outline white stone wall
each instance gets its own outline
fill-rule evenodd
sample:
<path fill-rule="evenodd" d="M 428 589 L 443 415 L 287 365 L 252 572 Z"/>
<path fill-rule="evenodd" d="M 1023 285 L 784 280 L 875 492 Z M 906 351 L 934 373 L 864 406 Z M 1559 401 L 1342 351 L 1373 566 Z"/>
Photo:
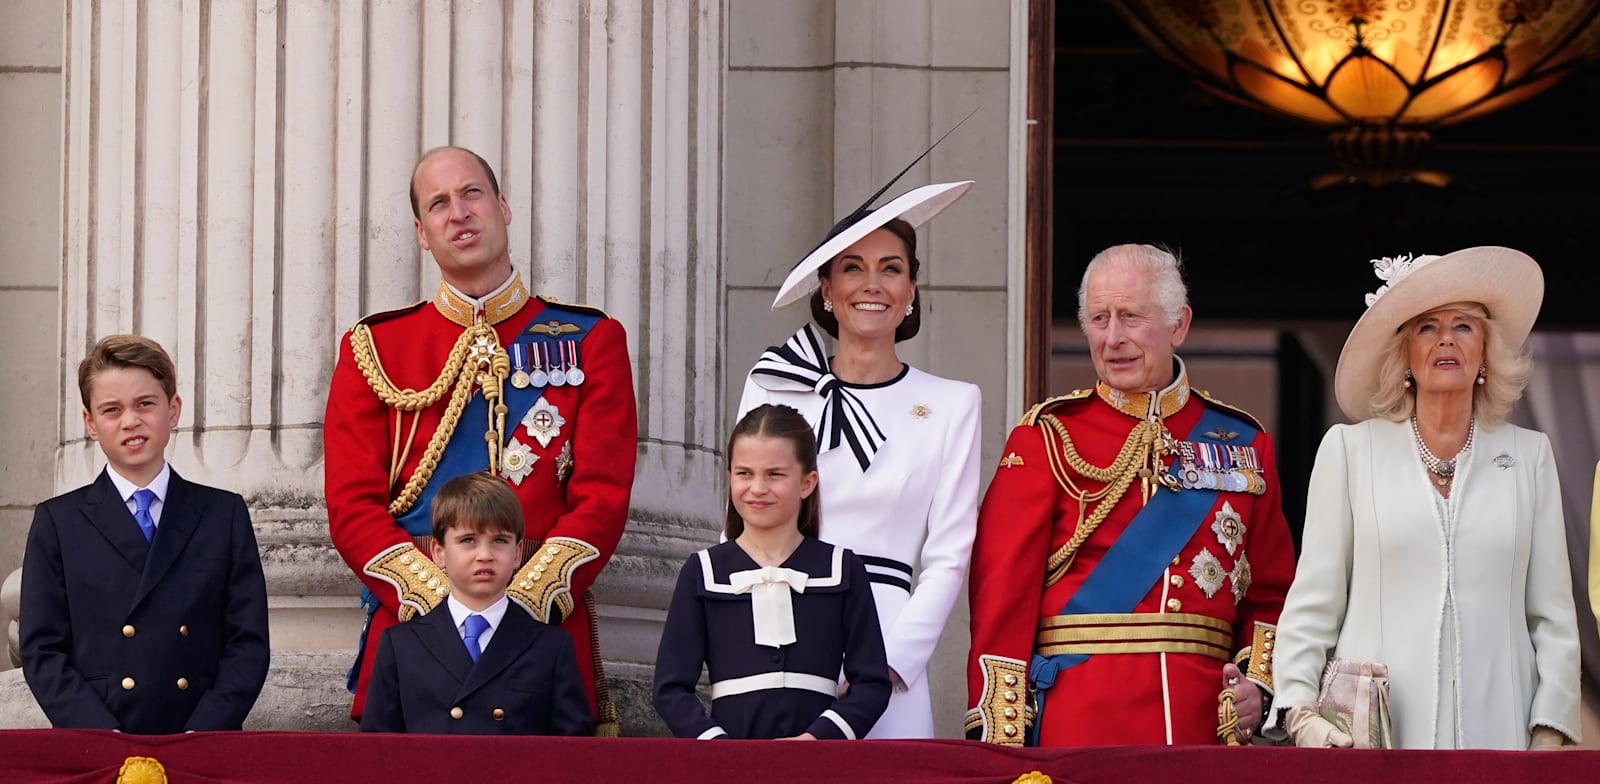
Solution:
<path fill-rule="evenodd" d="M 0 0 L 0 97 L 0 116 L 5 120 L 0 151 L 0 234 L 7 238 L 0 260 L 0 366 L 12 381 L 0 388 L 0 410 L 6 411 L 6 446 L 0 455 L 0 578 L 18 568 L 34 504 L 53 493 L 53 454 L 59 433 L 56 388 L 59 336 L 57 317 L 61 275 L 61 194 L 63 16 L 58 0 Z M 9 627 L 9 605 L 16 599 L 12 590 L 0 608 L 0 629 Z M 11 666 L 9 657 L 0 655 L 0 671 Z"/>
<path fill-rule="evenodd" d="M 1009 354 L 1021 314 L 1008 312 L 1008 291 L 1021 285 L 1008 263 L 1011 244 L 1020 233 L 1011 150 L 1021 120 L 1011 94 L 1022 74 L 1013 66 L 1014 4 L 992 0 L 730 0 L 728 10 L 728 57 L 726 119 L 727 374 L 723 379 L 726 413 L 731 416 L 747 370 L 764 347 L 783 340 L 810 317 L 803 303 L 772 314 L 769 304 L 794 262 L 815 246 L 830 227 L 970 112 L 978 113 L 885 195 L 885 199 L 926 183 L 971 178 L 978 182 L 969 194 L 919 232 L 919 255 L 924 263 L 918 290 L 925 310 L 921 335 L 900 346 L 900 358 L 932 373 L 976 383 L 983 387 L 983 480 L 986 484 L 1016 410 L 1021 367 Z M 959 738 L 965 705 L 966 610 L 963 597 L 930 668 L 938 734 Z"/>

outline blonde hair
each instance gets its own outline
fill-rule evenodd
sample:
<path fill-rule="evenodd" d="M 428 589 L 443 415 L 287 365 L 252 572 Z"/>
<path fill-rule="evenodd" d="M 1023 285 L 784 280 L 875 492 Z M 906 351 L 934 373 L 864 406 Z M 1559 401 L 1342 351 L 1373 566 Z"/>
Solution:
<path fill-rule="evenodd" d="M 1405 384 L 1409 361 L 1405 338 L 1414 322 L 1427 313 L 1443 309 L 1457 310 L 1470 315 L 1482 327 L 1484 335 L 1483 361 L 1485 382 L 1475 387 L 1473 397 L 1473 413 L 1483 426 L 1491 428 L 1505 422 L 1515 404 L 1519 400 L 1532 372 L 1532 358 L 1523 346 L 1509 346 L 1502 325 L 1490 316 L 1486 308 L 1478 303 L 1461 302 L 1442 305 L 1418 314 L 1402 324 L 1380 349 L 1382 360 L 1378 373 L 1377 389 L 1370 402 L 1371 415 L 1394 421 L 1404 421 L 1413 415 L 1416 403 L 1415 388 Z"/>

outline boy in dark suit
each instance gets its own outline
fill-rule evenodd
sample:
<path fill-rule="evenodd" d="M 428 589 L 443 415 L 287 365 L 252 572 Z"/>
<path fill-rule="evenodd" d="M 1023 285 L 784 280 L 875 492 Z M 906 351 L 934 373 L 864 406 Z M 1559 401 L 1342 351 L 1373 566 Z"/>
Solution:
<path fill-rule="evenodd" d="M 439 591 L 448 580 L 448 598 L 420 618 L 385 629 L 380 640 L 360 727 L 362 731 L 462 734 L 592 735 L 592 721 L 570 638 L 565 630 L 536 621 L 527 612 L 507 612 L 506 588 L 518 565 L 524 527 L 519 499 L 504 481 L 487 473 L 470 473 L 451 480 L 440 489 L 431 507 L 433 565 L 417 559 L 407 567 Z M 436 565 L 441 574 L 427 575 Z"/>
<path fill-rule="evenodd" d="M 264 684 L 269 662 L 267 604 L 263 570 L 246 506 L 240 495 L 184 481 L 167 463 L 163 453 L 181 413 L 173 362 L 157 343 L 139 336 L 119 335 L 103 338 L 80 364 L 78 378 L 88 436 L 98 442 L 109 463 L 94 483 L 46 501 L 37 506 L 24 554 L 19 630 L 23 675 L 54 727 L 110 729 L 145 734 L 240 729 Z"/>

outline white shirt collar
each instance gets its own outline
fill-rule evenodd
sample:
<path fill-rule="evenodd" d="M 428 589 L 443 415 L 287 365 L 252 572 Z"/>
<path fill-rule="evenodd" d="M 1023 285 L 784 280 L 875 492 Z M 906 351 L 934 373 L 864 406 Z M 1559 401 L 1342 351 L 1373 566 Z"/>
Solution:
<path fill-rule="evenodd" d="M 481 612 L 475 612 L 458 601 L 453 595 L 447 596 L 446 601 L 454 624 L 459 633 L 463 630 L 464 622 L 467 617 L 473 614 L 481 615 L 488 621 L 490 630 L 496 630 L 503 619 L 508 607 L 508 598 L 503 592 L 499 599 Z"/>
<path fill-rule="evenodd" d="M 134 493 L 140 489 L 148 489 L 155 493 L 157 501 L 164 504 L 168 491 L 171 475 L 170 464 L 164 461 L 162 469 L 146 487 L 142 488 L 118 473 L 109 463 L 106 467 L 106 471 L 118 492 L 120 498 L 126 503 L 132 503 Z"/>

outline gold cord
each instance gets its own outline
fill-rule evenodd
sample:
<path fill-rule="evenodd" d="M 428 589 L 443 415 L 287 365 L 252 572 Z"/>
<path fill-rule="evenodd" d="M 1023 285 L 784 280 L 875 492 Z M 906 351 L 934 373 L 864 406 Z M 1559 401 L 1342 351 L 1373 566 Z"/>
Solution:
<path fill-rule="evenodd" d="M 422 391 L 398 388 L 387 375 L 378 356 L 370 329 L 365 324 L 357 325 L 350 336 L 353 356 L 369 385 L 383 402 L 397 410 L 397 425 L 401 410 L 415 413 L 412 432 L 398 458 L 391 452 L 391 483 L 409 453 L 421 411 L 435 404 L 451 389 L 450 400 L 417 467 L 388 507 L 389 513 L 397 517 L 411 510 L 435 470 L 475 387 L 482 386 L 489 411 L 486 434 L 490 470 L 497 470 L 506 409 L 502 396 L 503 382 L 510 370 L 509 355 L 500 344 L 497 332 L 480 317 L 476 323 L 462 332 L 448 356 L 444 367 L 431 385 Z"/>
<path fill-rule="evenodd" d="M 1164 425 L 1156 420 L 1144 420 L 1134 427 L 1113 462 L 1107 467 L 1092 465 L 1079 454 L 1066 427 L 1055 415 L 1040 416 L 1041 428 L 1049 426 L 1043 438 L 1047 458 L 1053 474 L 1062 488 L 1078 505 L 1079 515 L 1072 537 L 1051 555 L 1047 562 L 1045 586 L 1052 586 L 1065 575 L 1081 546 L 1109 515 L 1137 477 L 1147 479 L 1159 472 L 1164 485 L 1168 478 L 1162 470 L 1160 458 L 1171 449 L 1171 439 Z M 1105 485 L 1098 491 L 1083 491 L 1072 478 L 1072 473 Z"/>

